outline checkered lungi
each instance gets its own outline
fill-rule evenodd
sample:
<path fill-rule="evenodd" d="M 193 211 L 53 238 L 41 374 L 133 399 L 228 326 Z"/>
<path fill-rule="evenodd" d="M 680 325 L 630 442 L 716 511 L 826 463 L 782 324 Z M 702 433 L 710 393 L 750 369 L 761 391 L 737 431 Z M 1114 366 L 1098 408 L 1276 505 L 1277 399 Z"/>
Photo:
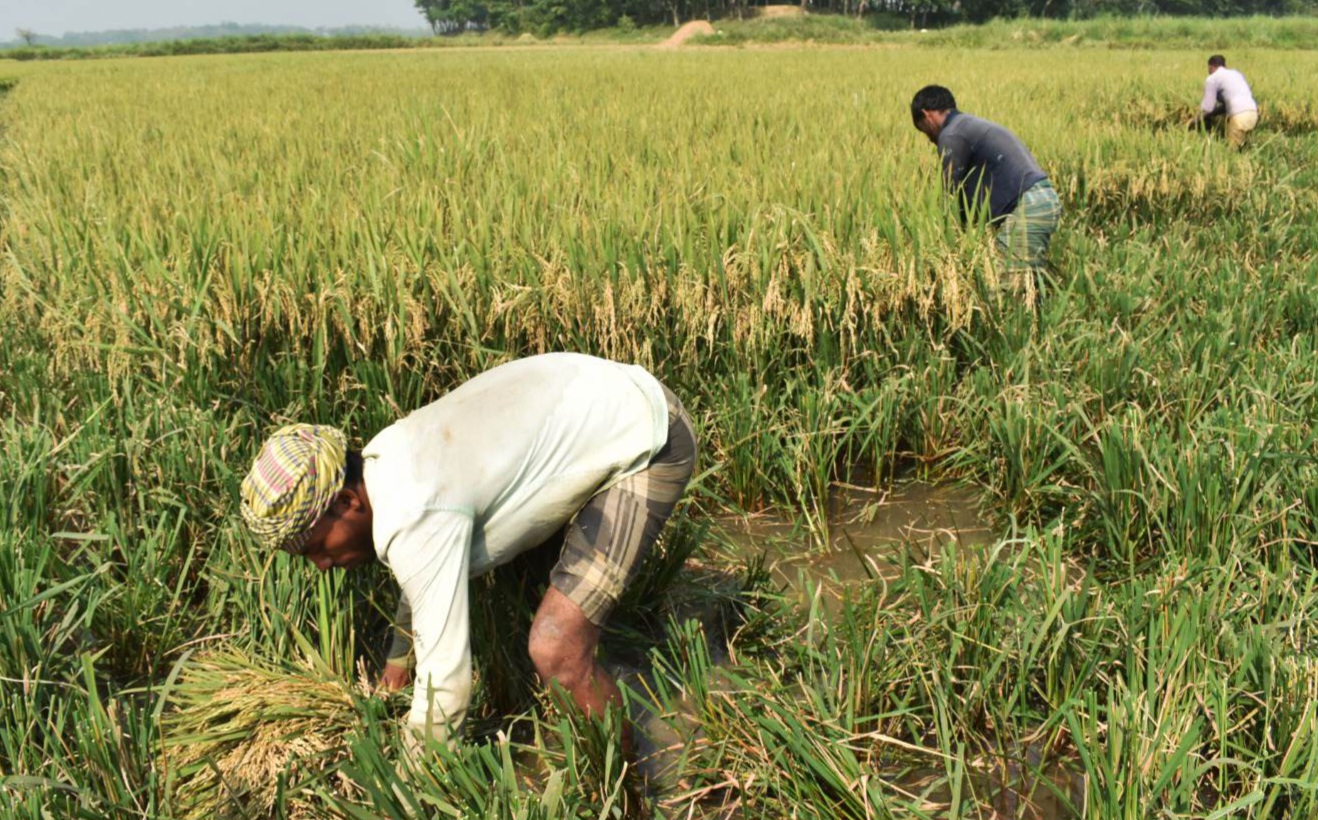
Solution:
<path fill-rule="evenodd" d="M 697 447 L 691 420 L 678 398 L 668 388 L 663 388 L 668 404 L 669 427 L 667 443 L 652 459 L 648 466 L 593 497 L 568 525 L 559 560 L 550 574 L 551 585 L 579 606 L 594 625 L 601 626 L 645 558 L 675 506 L 694 471 Z"/>
<path fill-rule="evenodd" d="M 1048 251 L 1052 235 L 1056 230 L 1062 211 L 1060 201 L 1049 181 L 1045 179 L 1033 185 L 1022 194 L 1017 206 L 1004 220 L 996 236 L 996 242 L 1005 259 L 1007 271 L 1012 274 L 1045 269 L 1048 262 Z"/>

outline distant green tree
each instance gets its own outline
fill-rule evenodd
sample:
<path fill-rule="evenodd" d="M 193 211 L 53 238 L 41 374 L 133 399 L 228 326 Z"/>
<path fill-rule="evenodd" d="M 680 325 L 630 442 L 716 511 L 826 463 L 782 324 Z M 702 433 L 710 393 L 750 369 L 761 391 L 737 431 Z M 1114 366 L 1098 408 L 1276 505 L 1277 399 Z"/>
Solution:
<path fill-rule="evenodd" d="M 1197 15 L 1218 17 L 1253 14 L 1271 15 L 1309 13 L 1318 10 L 1318 0 L 802 0 L 802 5 L 812 12 L 864 17 L 877 25 L 902 21 L 915 28 L 936 27 L 956 23 L 983 23 L 996 18 L 1041 17 L 1058 19 L 1143 15 Z M 413 0 L 436 35 L 466 30 L 470 24 L 511 32 L 529 31 L 543 36 L 565 31 L 579 32 L 618 25 L 625 18 L 637 26 L 670 24 L 676 26 L 693 19 L 743 18 L 757 6 L 798 0 Z"/>
<path fill-rule="evenodd" d="M 939 21 L 955 11 L 956 0 L 910 0 L 906 4 L 911 27 L 925 28 L 931 23 Z"/>
<path fill-rule="evenodd" d="M 1025 0 L 962 0 L 961 9 L 965 20 L 976 23 L 986 22 L 995 18 L 1002 17 L 1010 18 L 1019 16 L 1027 11 Z"/>
<path fill-rule="evenodd" d="M 488 27 L 491 23 L 491 5 L 507 5 L 506 0 L 492 0 L 488 4 L 479 0 L 414 0 L 415 7 L 420 11 L 435 34 L 447 34 L 465 30 L 470 23 L 482 27 Z"/>
<path fill-rule="evenodd" d="M 15 31 L 16 35 L 23 41 L 26 46 L 34 46 L 36 39 L 40 36 L 35 31 L 24 28 L 17 28 Z"/>

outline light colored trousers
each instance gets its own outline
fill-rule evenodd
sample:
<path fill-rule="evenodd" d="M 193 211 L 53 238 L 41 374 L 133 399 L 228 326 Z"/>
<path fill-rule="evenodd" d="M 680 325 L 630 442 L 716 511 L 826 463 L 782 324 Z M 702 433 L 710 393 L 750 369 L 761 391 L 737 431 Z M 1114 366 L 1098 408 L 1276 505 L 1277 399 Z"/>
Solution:
<path fill-rule="evenodd" d="M 1254 110 L 1239 113 L 1228 118 L 1226 124 L 1226 138 L 1231 145 L 1240 149 L 1245 143 L 1248 133 L 1254 130 L 1258 122 L 1258 112 Z"/>

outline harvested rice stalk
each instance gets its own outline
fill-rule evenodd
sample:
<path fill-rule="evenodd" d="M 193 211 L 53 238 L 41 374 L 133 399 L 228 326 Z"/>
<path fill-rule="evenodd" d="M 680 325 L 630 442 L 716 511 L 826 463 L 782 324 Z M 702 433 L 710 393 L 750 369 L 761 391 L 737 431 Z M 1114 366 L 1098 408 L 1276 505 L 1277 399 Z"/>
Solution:
<path fill-rule="evenodd" d="M 364 677 L 355 684 L 341 678 L 315 657 L 297 663 L 276 664 L 228 650 L 188 661 L 169 699 L 175 708 L 163 721 L 163 759 L 176 816 L 182 820 L 208 818 L 271 818 L 282 786 L 290 817 L 317 816 L 311 786 L 324 785 L 324 779 L 347 756 L 351 735 L 361 726 L 360 701 L 367 688 Z M 341 774 L 329 789 L 345 796 L 352 786 Z"/>

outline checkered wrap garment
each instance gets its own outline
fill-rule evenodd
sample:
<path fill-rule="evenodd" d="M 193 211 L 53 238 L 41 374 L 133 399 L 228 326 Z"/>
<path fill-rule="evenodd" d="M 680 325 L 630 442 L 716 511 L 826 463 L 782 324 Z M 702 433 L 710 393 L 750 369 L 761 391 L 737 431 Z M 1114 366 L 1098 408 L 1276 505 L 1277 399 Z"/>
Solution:
<path fill-rule="evenodd" d="M 281 428 L 266 441 L 240 488 L 242 515 L 251 532 L 263 546 L 297 551 L 305 542 L 309 531 L 329 506 L 344 483 L 347 447 L 346 437 L 339 429 L 324 425 L 296 424 Z"/>

